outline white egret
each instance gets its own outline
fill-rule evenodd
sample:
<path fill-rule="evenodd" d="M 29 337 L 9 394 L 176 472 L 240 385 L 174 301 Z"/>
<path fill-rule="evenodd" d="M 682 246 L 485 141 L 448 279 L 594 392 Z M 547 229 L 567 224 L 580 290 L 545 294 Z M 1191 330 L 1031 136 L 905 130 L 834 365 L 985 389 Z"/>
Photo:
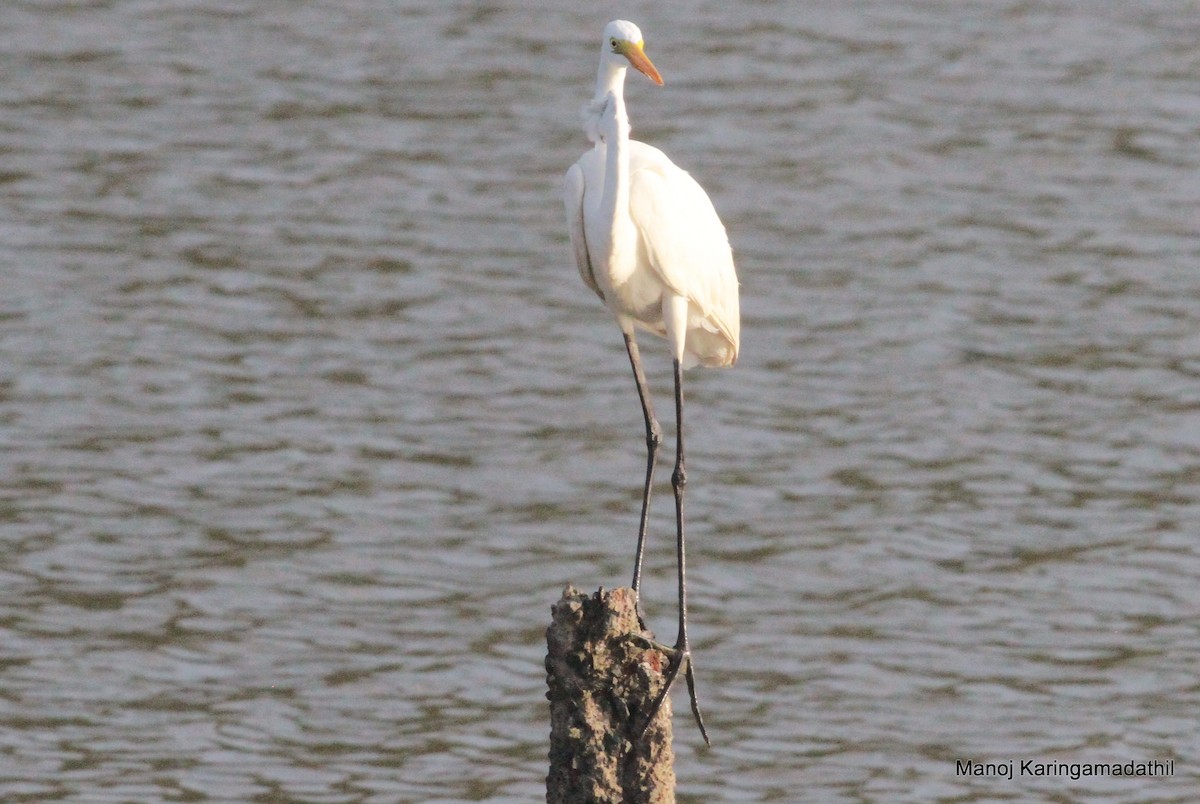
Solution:
<path fill-rule="evenodd" d="M 632 66 L 662 86 L 662 77 L 645 53 L 641 32 L 635 24 L 617 19 L 604 28 L 595 95 L 583 110 L 584 130 L 595 145 L 566 172 L 564 202 L 572 247 L 582 279 L 609 308 L 623 334 L 644 416 L 648 454 L 632 586 L 638 592 L 647 527 L 648 509 L 657 451 L 662 439 L 640 359 L 634 331 L 639 328 L 666 338 L 673 358 L 677 434 L 676 460 L 672 481 L 676 507 L 679 629 L 664 690 L 646 719 L 649 723 L 682 668 L 686 679 L 694 715 L 706 742 L 708 738 L 696 699 L 686 617 L 686 583 L 683 503 L 686 480 L 684 451 L 682 370 L 697 365 L 716 367 L 733 365 L 738 355 L 740 321 L 737 279 L 726 232 L 707 194 L 696 181 L 658 149 L 629 138 L 629 124 L 622 92 L 628 66 Z"/>

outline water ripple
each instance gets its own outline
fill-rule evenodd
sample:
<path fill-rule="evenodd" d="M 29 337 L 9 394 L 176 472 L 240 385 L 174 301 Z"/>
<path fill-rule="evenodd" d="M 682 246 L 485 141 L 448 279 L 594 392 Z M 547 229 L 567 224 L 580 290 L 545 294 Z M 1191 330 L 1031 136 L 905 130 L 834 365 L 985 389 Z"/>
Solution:
<path fill-rule="evenodd" d="M 540 798 L 545 774 L 544 624 L 563 584 L 627 583 L 644 458 L 640 414 L 619 335 L 571 268 L 557 195 L 561 173 L 583 147 L 575 114 L 590 85 L 596 14 L 531 15 L 475 6 L 315 2 L 278 7 L 175 0 L 169 3 L 16 3 L 0 28 L 0 204 L 0 288 L 0 627 L 4 635 L 0 799 L 44 801 L 495 801 Z M 681 801 L 1190 800 L 1195 756 L 1198 554 L 1190 531 L 1200 512 L 1200 304 L 1194 46 L 1200 27 L 1171 0 L 1135 6 L 818 4 L 800 17 L 771 2 L 724 14 L 648 5 L 635 15 L 669 85 L 628 87 L 636 135 L 662 146 L 708 187 L 734 239 L 742 283 L 745 344 L 735 370 L 689 374 L 690 599 L 701 692 L 717 747 L 708 752 L 681 720 L 676 748 Z M 961 760 L 1178 761 L 1170 779 L 968 778 L 954 774 Z M 674 584 L 670 494 L 653 506 L 643 599 L 652 626 L 668 628 Z M 661 349 L 644 345 L 653 390 L 665 400 L 670 369 Z"/>

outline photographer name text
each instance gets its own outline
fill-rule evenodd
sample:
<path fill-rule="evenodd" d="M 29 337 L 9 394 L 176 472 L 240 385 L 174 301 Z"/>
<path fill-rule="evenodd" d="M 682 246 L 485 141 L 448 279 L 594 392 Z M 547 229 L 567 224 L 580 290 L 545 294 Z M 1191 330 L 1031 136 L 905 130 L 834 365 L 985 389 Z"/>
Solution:
<path fill-rule="evenodd" d="M 1015 776 L 1026 777 L 1065 777 L 1075 780 L 1086 777 L 1103 776 L 1122 776 L 1141 777 L 1174 776 L 1174 760 L 1159 761 L 1099 762 L 1069 762 L 1026 760 L 1012 760 L 993 762 L 979 762 L 968 759 L 956 761 L 955 776 L 996 777 L 1012 780 Z"/>

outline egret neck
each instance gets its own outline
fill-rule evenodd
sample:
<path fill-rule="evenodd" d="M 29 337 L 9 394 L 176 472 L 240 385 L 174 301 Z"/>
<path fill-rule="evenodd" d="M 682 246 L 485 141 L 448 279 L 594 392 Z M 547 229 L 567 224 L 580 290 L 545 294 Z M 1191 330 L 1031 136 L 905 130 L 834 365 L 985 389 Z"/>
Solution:
<path fill-rule="evenodd" d="M 629 212 L 630 204 L 629 192 L 630 186 L 629 122 L 621 90 L 625 70 L 620 70 L 617 76 L 614 90 L 608 92 L 600 118 L 598 129 L 602 139 L 597 148 L 604 147 L 604 178 L 600 201 L 600 210 L 604 218 L 611 222 L 608 247 L 603 251 L 607 256 L 608 275 L 618 282 L 625 279 L 634 263 L 630 258 L 631 252 L 637 248 L 637 233 Z"/>
<path fill-rule="evenodd" d="M 627 72 L 627 65 L 607 58 L 609 52 L 606 46 L 602 46 L 600 63 L 598 67 L 595 93 L 590 101 L 583 106 L 581 113 L 584 130 L 589 139 L 598 145 L 602 142 L 604 135 L 600 129 L 603 115 L 609 96 L 614 95 L 623 100 L 623 87 Z M 628 121 L 626 117 L 625 133 L 628 134 Z M 661 84 L 661 75 L 657 80 Z"/>
<path fill-rule="evenodd" d="M 593 103 L 603 103 L 609 94 L 621 95 L 627 71 L 627 65 L 608 58 L 608 47 L 602 43 L 601 50 L 601 57 L 597 72 L 596 90 L 593 97 Z"/>

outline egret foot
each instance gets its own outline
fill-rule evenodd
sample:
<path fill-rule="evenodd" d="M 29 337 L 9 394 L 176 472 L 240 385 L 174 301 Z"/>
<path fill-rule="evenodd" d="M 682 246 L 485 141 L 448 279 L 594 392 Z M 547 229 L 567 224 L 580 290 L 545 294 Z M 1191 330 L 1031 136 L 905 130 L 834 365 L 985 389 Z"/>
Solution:
<path fill-rule="evenodd" d="M 696 695 L 692 656 L 689 647 L 669 647 L 650 640 L 645 640 L 649 645 L 667 655 L 670 663 L 665 675 L 665 680 L 662 688 L 652 704 L 645 721 L 638 731 L 639 740 L 657 715 L 682 669 L 687 684 L 691 708 L 702 736 L 707 746 L 712 746 L 704 724 Z"/>

